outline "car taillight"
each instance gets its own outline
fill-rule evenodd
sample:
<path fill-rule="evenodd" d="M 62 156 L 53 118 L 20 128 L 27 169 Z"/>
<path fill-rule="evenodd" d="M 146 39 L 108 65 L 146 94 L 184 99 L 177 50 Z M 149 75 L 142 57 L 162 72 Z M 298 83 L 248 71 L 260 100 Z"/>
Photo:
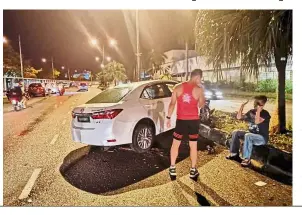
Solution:
<path fill-rule="evenodd" d="M 93 113 L 91 117 L 94 119 L 113 119 L 123 110 L 121 109 L 114 109 L 112 110 L 108 110 L 100 112 Z"/>
<path fill-rule="evenodd" d="M 74 112 L 72 112 L 72 118 L 75 118 L 76 116 Z"/>

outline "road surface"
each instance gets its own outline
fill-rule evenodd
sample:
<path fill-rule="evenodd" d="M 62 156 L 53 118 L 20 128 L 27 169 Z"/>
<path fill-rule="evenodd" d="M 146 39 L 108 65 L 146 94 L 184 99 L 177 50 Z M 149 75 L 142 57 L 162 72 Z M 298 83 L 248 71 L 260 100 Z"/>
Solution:
<path fill-rule="evenodd" d="M 171 131 L 159 137 L 155 148 L 147 154 L 136 154 L 126 146 L 106 151 L 96 148 L 90 148 L 84 145 L 73 142 L 70 135 L 71 112 L 73 107 L 84 103 L 101 91 L 93 87 L 88 92 L 78 93 L 72 92 L 62 97 L 52 97 L 32 105 L 32 107 L 20 112 L 10 112 L 4 113 L 4 205 L 11 206 L 189 206 L 228 205 L 292 205 L 292 187 L 273 180 L 250 169 L 242 169 L 239 164 L 225 159 L 227 151 L 221 148 L 216 148 L 216 153 L 212 155 L 207 155 L 206 145 L 211 143 L 203 139 L 199 141 L 198 168 L 201 175 L 196 183 L 188 178 L 190 163 L 188 145 L 181 145 L 180 157 L 177 164 L 178 177 L 176 181 L 171 181 L 168 176 L 169 158 L 169 150 L 171 143 Z M 85 150 L 90 152 L 67 168 L 65 168 L 70 158 Z M 262 187 L 254 184 L 260 181 L 267 183 Z"/>
<path fill-rule="evenodd" d="M 210 106 L 212 110 L 213 109 L 229 112 L 233 112 L 238 111 L 242 103 L 246 102 L 247 100 L 243 98 L 226 98 L 222 100 L 211 100 Z M 272 115 L 275 110 L 276 110 L 277 104 L 274 102 L 270 102 L 268 101 L 264 108 Z M 292 121 L 292 102 L 287 102 L 286 105 L 286 111 L 287 119 L 291 121 Z M 244 110 L 247 111 L 253 108 L 253 101 L 251 101 L 246 105 Z"/>

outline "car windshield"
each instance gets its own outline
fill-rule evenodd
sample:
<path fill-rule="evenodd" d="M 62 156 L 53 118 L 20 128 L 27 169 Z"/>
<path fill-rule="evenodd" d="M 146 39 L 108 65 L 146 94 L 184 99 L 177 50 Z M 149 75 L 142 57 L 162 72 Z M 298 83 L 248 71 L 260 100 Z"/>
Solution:
<path fill-rule="evenodd" d="M 30 87 L 41 87 L 43 86 L 39 83 L 35 83 L 37 84 L 30 84 Z"/>
<path fill-rule="evenodd" d="M 86 104 L 99 103 L 116 103 L 122 100 L 131 90 L 129 87 L 122 87 L 120 88 L 115 88 L 106 90 L 102 92 L 86 103 Z"/>

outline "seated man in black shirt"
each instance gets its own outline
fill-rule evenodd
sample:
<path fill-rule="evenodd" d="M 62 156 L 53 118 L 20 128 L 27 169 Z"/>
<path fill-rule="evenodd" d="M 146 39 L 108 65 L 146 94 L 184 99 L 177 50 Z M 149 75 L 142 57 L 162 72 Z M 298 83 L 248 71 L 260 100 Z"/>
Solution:
<path fill-rule="evenodd" d="M 241 160 L 239 156 L 240 140 L 242 138 L 244 138 L 243 153 L 243 159 L 241 163 L 242 166 L 245 167 L 249 166 L 253 147 L 253 145 L 262 145 L 267 144 L 269 137 L 269 125 L 271 116 L 267 111 L 263 109 L 265 104 L 267 101 L 267 96 L 256 96 L 254 103 L 254 109 L 249 110 L 246 114 L 242 114 L 244 106 L 248 103 L 248 101 L 241 105 L 240 109 L 237 115 L 237 119 L 246 120 L 249 124 L 249 132 L 237 130 L 233 131 L 232 135 L 232 139 L 230 145 L 230 154 L 226 159 L 235 160 Z"/>

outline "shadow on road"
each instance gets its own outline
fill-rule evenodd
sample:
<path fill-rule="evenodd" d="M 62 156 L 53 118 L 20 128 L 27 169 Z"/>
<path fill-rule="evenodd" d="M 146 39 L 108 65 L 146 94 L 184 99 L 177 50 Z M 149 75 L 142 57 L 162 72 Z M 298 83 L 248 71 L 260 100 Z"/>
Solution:
<path fill-rule="evenodd" d="M 137 189 L 156 186 L 170 182 L 168 174 L 164 176 L 156 176 L 157 178 L 153 180 L 141 181 L 167 169 L 170 165 L 169 152 L 172 141 L 172 131 L 159 137 L 154 149 L 147 153 L 141 154 L 134 152 L 128 146 L 118 147 L 105 151 L 97 147 L 90 147 L 89 152 L 79 160 L 71 165 L 69 168 L 62 171 L 62 167 L 66 161 L 61 165 L 61 173 L 67 182 L 80 189 L 94 194 L 111 195 Z M 185 143 L 181 145 L 178 161 L 176 162 L 180 162 L 189 156 L 189 146 Z M 198 144 L 200 150 L 205 150 L 208 144 L 212 145 L 212 143 L 206 140 L 200 140 Z M 68 156 L 72 156 L 77 150 L 72 152 Z M 142 182 L 138 184 L 137 182 Z"/>

